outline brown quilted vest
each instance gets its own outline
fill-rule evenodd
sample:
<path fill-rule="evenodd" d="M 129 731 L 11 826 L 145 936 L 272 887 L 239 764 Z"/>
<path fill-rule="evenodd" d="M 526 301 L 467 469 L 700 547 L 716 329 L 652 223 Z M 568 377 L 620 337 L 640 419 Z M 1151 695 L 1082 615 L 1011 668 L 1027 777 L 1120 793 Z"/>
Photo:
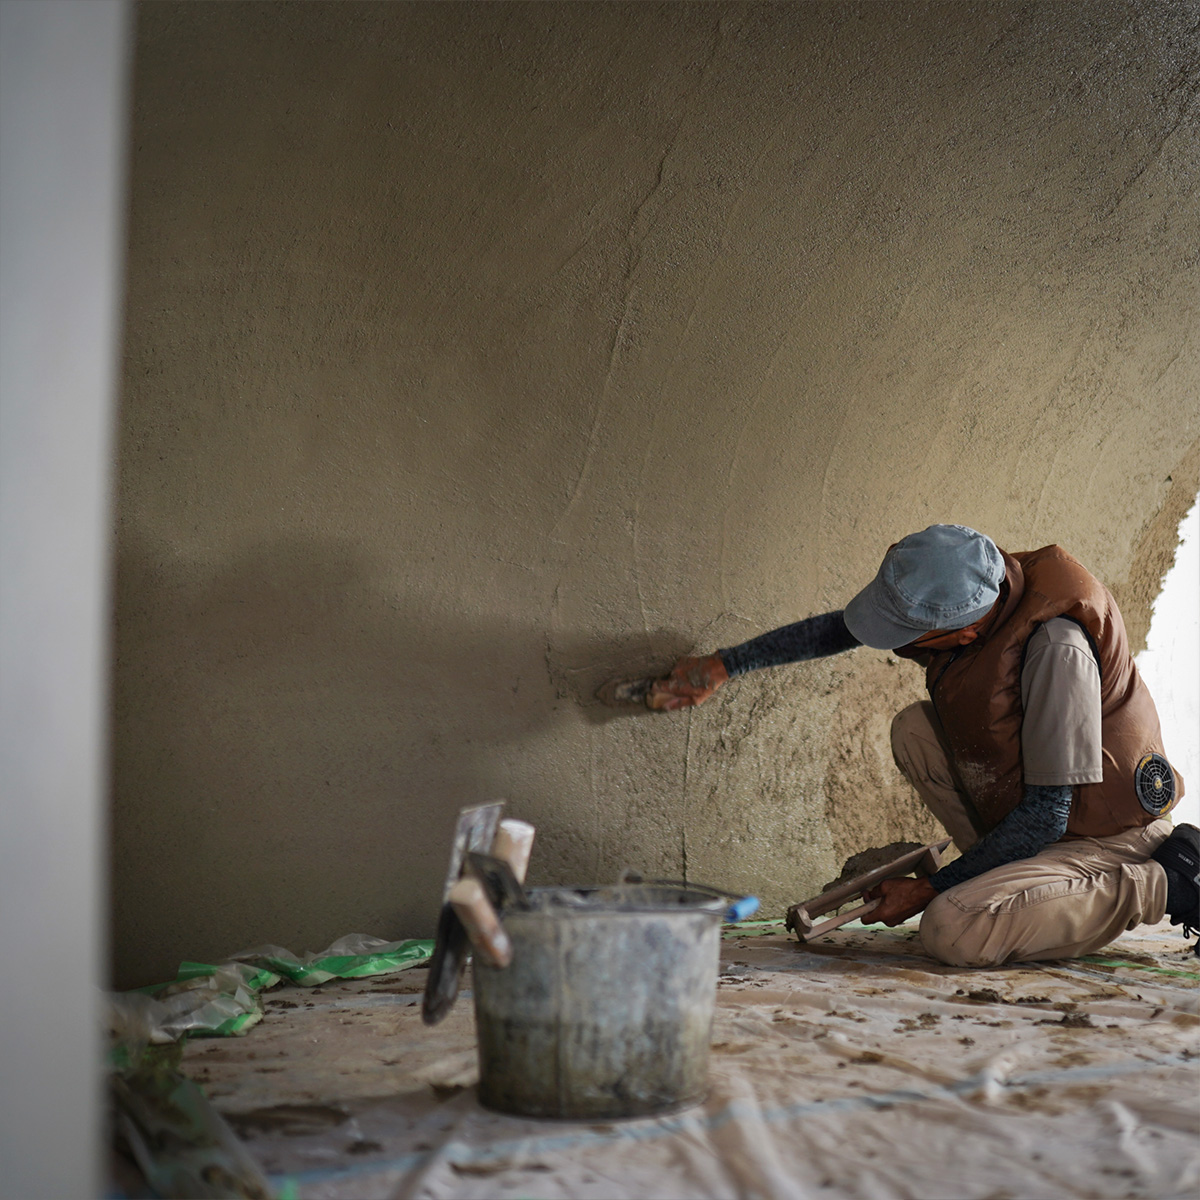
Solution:
<path fill-rule="evenodd" d="M 985 830 L 990 830 L 1021 802 L 1024 793 L 1021 752 L 1022 709 L 1020 679 L 1027 641 L 1042 624 L 1055 617 L 1071 618 L 1085 630 L 1099 658 L 1101 686 L 1103 781 L 1075 786 L 1066 838 L 1111 836 L 1157 819 L 1139 802 L 1133 780 L 1138 763 L 1149 753 L 1163 754 L 1160 726 L 1154 703 L 1134 664 L 1121 615 L 1110 592 L 1060 547 L 1055 545 L 1014 555 L 1002 551 L 1007 570 L 998 613 L 974 643 L 949 651 L 893 651 L 925 665 L 927 684 L 961 788 L 973 802 Z M 1183 779 L 1176 773 L 1176 804 L 1183 791 Z"/>

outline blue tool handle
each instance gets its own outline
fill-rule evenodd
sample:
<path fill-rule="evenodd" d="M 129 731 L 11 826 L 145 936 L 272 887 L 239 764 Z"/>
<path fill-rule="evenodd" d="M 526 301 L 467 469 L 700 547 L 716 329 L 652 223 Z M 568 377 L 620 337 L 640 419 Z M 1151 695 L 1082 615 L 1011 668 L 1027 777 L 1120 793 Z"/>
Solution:
<path fill-rule="evenodd" d="M 726 923 L 735 923 L 745 920 L 754 914 L 760 907 L 760 899 L 755 896 L 746 896 L 737 900 L 727 908 L 724 918 Z"/>

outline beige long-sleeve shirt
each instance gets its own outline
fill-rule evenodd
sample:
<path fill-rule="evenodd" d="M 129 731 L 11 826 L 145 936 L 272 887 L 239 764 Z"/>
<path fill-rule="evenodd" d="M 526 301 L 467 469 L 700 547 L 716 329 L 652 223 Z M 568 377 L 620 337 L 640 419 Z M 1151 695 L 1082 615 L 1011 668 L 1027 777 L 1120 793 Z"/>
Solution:
<path fill-rule="evenodd" d="M 1078 624 L 1066 618 L 1055 618 L 1045 623 L 1029 640 L 1021 678 L 1022 705 L 1024 710 L 1021 737 L 1024 784 L 1049 786 L 1101 782 L 1103 773 L 1101 733 L 1101 701 L 1099 665 L 1086 636 Z"/>

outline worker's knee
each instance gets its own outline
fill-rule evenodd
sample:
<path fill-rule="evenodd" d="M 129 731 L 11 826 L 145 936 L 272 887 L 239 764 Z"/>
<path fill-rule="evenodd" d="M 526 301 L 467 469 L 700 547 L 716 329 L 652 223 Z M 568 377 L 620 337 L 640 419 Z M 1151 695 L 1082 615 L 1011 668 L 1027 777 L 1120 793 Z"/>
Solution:
<path fill-rule="evenodd" d="M 949 966 L 970 967 L 983 967 L 999 965 L 1002 960 L 988 947 L 993 924 L 987 911 L 966 911 L 951 900 L 947 893 L 941 893 L 931 901 L 922 914 L 919 930 L 922 946 L 930 956 Z"/>
<path fill-rule="evenodd" d="M 915 745 L 922 740 L 928 740 L 933 733 L 929 716 L 926 711 L 927 703 L 919 701 L 908 706 L 895 715 L 891 724 L 891 745 L 894 762 L 903 775 L 912 782 L 915 774 L 913 752 Z"/>

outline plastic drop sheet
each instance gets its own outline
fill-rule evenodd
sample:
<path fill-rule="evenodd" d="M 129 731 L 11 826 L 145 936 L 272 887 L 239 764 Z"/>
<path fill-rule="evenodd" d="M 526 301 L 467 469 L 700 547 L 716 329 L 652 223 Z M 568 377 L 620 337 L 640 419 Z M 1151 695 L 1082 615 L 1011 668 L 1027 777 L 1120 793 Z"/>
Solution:
<path fill-rule="evenodd" d="M 982 970 L 945 967 L 924 956 L 913 927 L 885 930 L 847 926 L 804 948 L 771 923 L 755 923 L 724 942 L 706 1102 L 682 1113 L 625 1121 L 563 1122 L 514 1118 L 488 1112 L 478 1105 L 473 1018 L 469 997 L 433 1030 L 421 1025 L 419 995 L 425 971 L 408 971 L 397 981 L 341 981 L 286 998 L 267 996 L 265 1020 L 244 1040 L 193 1044 L 183 1063 L 238 1132 L 276 1186 L 302 1197 L 613 1198 L 937 1198 L 1193 1197 L 1200 1187 L 1200 964 L 1179 932 L 1164 925 L 1136 930 L 1089 958 Z"/>

